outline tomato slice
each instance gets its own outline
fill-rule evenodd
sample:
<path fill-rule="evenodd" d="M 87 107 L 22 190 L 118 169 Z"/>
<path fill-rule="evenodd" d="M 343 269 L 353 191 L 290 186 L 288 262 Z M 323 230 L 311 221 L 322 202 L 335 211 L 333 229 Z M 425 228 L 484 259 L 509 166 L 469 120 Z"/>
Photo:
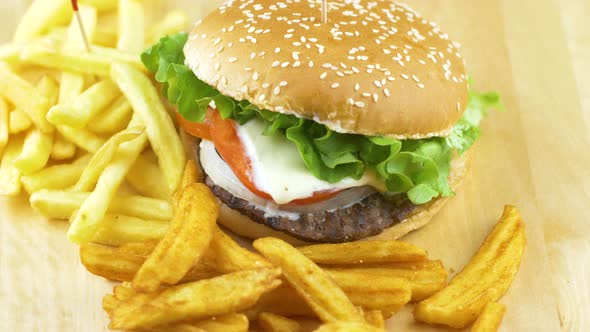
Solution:
<path fill-rule="evenodd" d="M 176 110 L 176 118 L 177 122 L 184 131 L 193 136 L 201 138 L 207 140 L 212 140 L 210 129 L 210 122 L 209 118 L 211 113 L 218 113 L 213 110 L 209 108 L 204 122 L 198 123 L 200 122 L 194 122 L 190 121 L 185 118 Z"/>
<path fill-rule="evenodd" d="M 265 199 L 272 200 L 272 196 L 256 187 L 252 179 L 252 170 L 251 163 L 237 134 L 236 126 L 236 122 L 230 119 L 223 119 L 217 111 L 208 108 L 206 120 L 202 123 L 191 122 L 185 119 L 177 112 L 177 119 L 179 124 L 187 133 L 204 139 L 213 141 L 217 151 L 232 170 L 236 176 L 245 187 L 256 195 Z M 326 191 L 315 192 L 312 196 L 291 201 L 286 205 L 304 205 L 324 201 L 336 195 L 340 190 Z"/>

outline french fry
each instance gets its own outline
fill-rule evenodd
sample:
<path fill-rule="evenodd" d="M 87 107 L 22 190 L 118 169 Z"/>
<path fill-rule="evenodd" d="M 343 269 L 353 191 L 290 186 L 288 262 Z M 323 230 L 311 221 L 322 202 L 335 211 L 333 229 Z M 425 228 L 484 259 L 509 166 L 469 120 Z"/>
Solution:
<path fill-rule="evenodd" d="M 124 95 L 126 96 L 144 124 L 153 150 L 158 157 L 159 163 L 165 178 L 167 180 L 169 192 L 174 192 L 179 184 L 186 161 L 186 157 L 182 144 L 172 121 L 160 99 L 157 91 L 147 76 L 140 71 L 127 64 L 116 63 L 112 65 L 111 75 L 113 79 L 119 86 Z"/>
<path fill-rule="evenodd" d="M 165 17 L 159 22 L 152 26 L 149 36 L 147 44 L 151 45 L 157 42 L 160 38 L 183 31 L 187 29 L 189 20 L 187 16 L 184 11 L 179 10 L 175 10 L 167 13 Z"/>
<path fill-rule="evenodd" d="M 21 173 L 18 168 L 15 167 L 14 162 L 15 160 L 21 152 L 23 143 L 23 139 L 19 137 L 11 137 L 2 156 L 0 164 L 0 195 L 15 196 L 19 194 L 21 190 Z"/>
<path fill-rule="evenodd" d="M 93 37 L 93 40 L 96 45 L 99 45 L 104 47 L 115 48 L 117 43 L 118 35 L 117 37 L 117 32 L 112 30 L 108 27 L 100 26 L 100 24 L 97 28 Z"/>
<path fill-rule="evenodd" d="M 0 61 L 7 63 L 11 65 L 17 64 L 20 60 L 20 54 L 22 50 L 22 45 L 14 43 L 4 44 L 0 45 Z"/>
<path fill-rule="evenodd" d="M 210 250 L 212 258 L 215 262 L 216 268 L 221 272 L 228 273 L 232 272 L 262 268 L 268 268 L 273 267 L 271 263 L 261 256 L 253 252 L 242 247 L 238 244 L 228 235 L 218 227 L 215 227 L 214 234 L 210 246 Z"/>
<path fill-rule="evenodd" d="M 9 134 L 9 115 L 8 106 L 5 100 L 0 97 L 0 158 L 8 142 Z"/>
<path fill-rule="evenodd" d="M 497 302 L 488 302 L 485 306 L 483 310 L 477 319 L 474 323 L 471 329 L 472 332 L 494 332 L 498 331 L 500 325 L 506 310 L 506 306 Z"/>
<path fill-rule="evenodd" d="M 89 123 L 91 119 L 108 106 L 117 98 L 120 92 L 117 85 L 107 78 L 95 84 L 80 95 L 75 98 L 68 104 L 62 104 L 54 106 L 50 109 L 47 115 L 47 119 L 52 123 L 56 125 L 65 125 L 76 128 L 83 128 Z"/>
<path fill-rule="evenodd" d="M 350 279 L 358 278 L 362 279 L 368 275 L 374 278 L 388 280 L 388 279 L 403 278 L 409 281 L 412 297 L 412 301 L 420 301 L 432 295 L 442 288 L 446 282 L 448 274 L 440 261 L 421 261 L 417 262 L 391 263 L 367 267 L 345 267 L 337 268 L 329 267 L 324 270 L 329 274 L 348 275 Z"/>
<path fill-rule="evenodd" d="M 95 189 L 83 203 L 79 211 L 73 220 L 68 231 L 68 238 L 72 241 L 80 244 L 89 242 L 93 237 L 111 202 L 117 190 L 123 181 L 126 175 L 140 153 L 145 148 L 147 141 L 145 133 L 139 136 L 134 140 L 121 144 L 111 162 L 104 170 L 99 178 Z M 140 122 L 132 119 L 128 127 L 136 127 Z"/>
<path fill-rule="evenodd" d="M 254 304 L 262 294 L 276 288 L 280 283 L 279 277 L 280 269 L 259 269 L 232 273 L 209 279 L 173 286 L 148 295 L 142 294 L 137 294 L 127 301 L 119 304 L 113 311 L 110 327 L 114 329 L 128 329 L 147 328 L 174 323 L 182 321 L 203 319 L 208 316 L 221 315 L 242 310 Z"/>
<path fill-rule="evenodd" d="M 97 11 L 95 8 L 81 4 L 78 9 L 79 14 L 83 23 L 85 33 L 89 43 L 92 43 L 92 38 L 96 29 L 97 21 Z M 67 37 L 67 41 L 64 46 L 65 47 L 85 52 L 86 48 L 83 36 L 80 30 L 80 27 L 75 16 L 73 16 L 66 33 Z"/>
<path fill-rule="evenodd" d="M 102 307 L 105 312 L 110 316 L 115 307 L 119 304 L 120 300 L 116 299 L 114 295 L 110 294 L 107 294 L 103 297 L 102 302 Z"/>
<path fill-rule="evenodd" d="M 198 174 L 196 163 L 192 160 L 188 160 L 183 173 L 180 184 L 178 187 L 180 189 L 184 188 L 193 183 L 198 182 L 197 176 L 197 172 Z M 176 206 L 179 199 L 181 193 L 181 189 L 176 191 L 173 196 L 173 201 Z"/>
<path fill-rule="evenodd" d="M 90 155 L 85 155 L 70 164 L 61 164 L 48 167 L 31 175 L 23 176 L 21 179 L 23 185 L 26 191 L 30 194 L 38 191 L 42 189 L 63 189 L 72 185 L 76 182 L 86 165 L 90 159 Z"/>
<path fill-rule="evenodd" d="M 408 292 L 406 297 L 400 297 L 399 293 L 377 292 L 365 293 L 353 291 L 348 291 L 346 294 L 352 303 L 357 306 L 370 310 L 378 310 L 389 313 L 397 313 L 404 305 L 408 303 L 411 296 L 409 292 Z"/>
<path fill-rule="evenodd" d="M 43 133 L 36 129 L 31 129 L 27 135 L 24 142 L 23 148 L 20 155 L 14 160 L 14 166 L 20 170 L 22 174 L 28 175 L 36 172 L 44 168 L 48 161 L 51 153 L 53 142 L 53 133 Z"/>
<path fill-rule="evenodd" d="M 462 328 L 473 322 L 482 311 L 485 305 L 489 302 L 498 300 L 508 289 L 518 269 L 526 244 L 526 239 L 523 222 L 516 208 L 512 206 L 505 206 L 503 214 L 495 227 L 486 239 L 480 248 L 463 270 L 453 278 L 449 284 L 431 297 L 421 302 L 415 307 L 414 316 L 419 321 L 430 323 L 441 324 L 457 328 Z"/>
<path fill-rule="evenodd" d="M 367 323 L 373 326 L 378 328 L 383 329 L 385 328 L 385 324 L 383 315 L 381 311 L 379 310 L 365 310 L 364 312 L 364 316 Z"/>
<path fill-rule="evenodd" d="M 106 141 L 102 138 L 91 132 L 85 129 L 78 129 L 67 126 L 59 125 L 55 127 L 59 133 L 68 140 L 73 143 L 77 146 L 86 151 L 91 153 L 95 153 L 104 145 Z"/>
<path fill-rule="evenodd" d="M 367 324 L 355 322 L 334 322 L 336 323 L 323 324 L 317 329 L 313 332 L 383 332 L 383 329 L 377 328 Z"/>
<path fill-rule="evenodd" d="M 14 109 L 16 110 L 11 111 L 9 115 L 9 123 L 8 125 L 9 129 L 9 133 L 12 135 L 20 133 L 27 130 L 32 126 L 32 122 L 27 114 L 23 111 L 19 109 Z"/>
<path fill-rule="evenodd" d="M 191 324 L 193 327 L 202 329 L 203 331 L 212 332 L 247 332 L 249 327 L 249 323 L 248 319 L 245 315 L 237 313 L 230 313 L 227 314 L 196 322 Z"/>
<path fill-rule="evenodd" d="M 163 284 L 174 284 L 181 280 L 190 269 L 194 262 L 199 260 L 211 242 L 219 211 L 218 204 L 208 187 L 203 184 L 192 184 L 180 190 L 182 191 L 175 215 L 170 225 L 169 231 L 145 262 L 137 273 L 133 281 L 133 287 L 141 291 L 150 292 L 157 290 Z"/>
<path fill-rule="evenodd" d="M 270 292 L 263 294 L 254 306 L 248 309 L 245 313 L 250 319 L 254 319 L 262 312 L 272 312 L 276 314 L 291 317 L 304 317 L 315 318 L 316 314 L 305 301 L 290 285 L 283 283 L 283 284 Z"/>
<path fill-rule="evenodd" d="M 80 0 L 80 3 L 82 3 L 95 8 L 99 11 L 102 12 L 106 12 L 111 11 L 117 8 L 118 6 L 118 1 L 116 0 Z"/>
<path fill-rule="evenodd" d="M 54 138 L 50 159 L 59 161 L 73 158 L 76 153 L 76 146 L 72 143 L 65 139 L 65 137 L 58 132 L 56 132 Z"/>
<path fill-rule="evenodd" d="M 31 193 L 30 202 L 32 207 L 48 218 L 59 219 L 67 219 L 79 208 L 91 193 L 85 192 L 57 191 L 42 190 Z M 172 206 L 168 201 L 140 196 L 116 196 L 109 207 L 108 212 L 112 214 L 120 214 L 143 219 L 169 221 L 173 218 Z"/>
<path fill-rule="evenodd" d="M 60 81 L 60 89 L 58 101 L 58 104 L 65 104 L 69 103 L 82 92 L 85 84 L 84 76 L 77 73 L 75 73 L 64 71 L 62 74 Z"/>
<path fill-rule="evenodd" d="M 0 95 L 2 95 L 8 100 L 14 104 L 16 108 L 23 110 L 37 127 L 43 132 L 52 132 L 54 126 L 46 120 L 45 116 L 50 106 L 50 101 L 31 84 L 17 75 L 4 63 L 0 63 Z"/>
<path fill-rule="evenodd" d="M 67 0 L 36 0 L 28 9 L 21 19 L 19 24 L 16 29 L 14 37 L 14 42 L 28 42 L 40 36 L 54 26 L 64 24 L 69 21 L 72 16 L 71 3 Z"/>
<path fill-rule="evenodd" d="M 144 9 L 142 3 L 135 0 L 119 0 L 119 14 L 118 19 L 119 37 L 117 45 L 117 49 L 132 53 L 140 53 L 144 48 L 145 37 L 144 36 L 144 24 L 145 26 Z"/>
<path fill-rule="evenodd" d="M 385 240 L 375 240 L 371 241 L 362 241 L 334 244 L 323 244 L 311 245 L 298 248 L 301 253 L 316 263 L 321 264 L 339 264 L 343 265 L 352 264 L 418 261 L 427 259 L 427 254 L 424 250 L 406 242 Z"/>
<path fill-rule="evenodd" d="M 91 53 L 77 51 L 70 49 L 59 49 L 48 47 L 41 47 L 38 45 L 32 45 L 24 48 L 20 55 L 23 62 L 64 71 L 69 71 L 83 74 L 96 75 L 102 77 L 108 77 L 110 73 L 110 67 L 113 62 L 122 62 L 127 63 L 137 69 L 141 70 L 145 70 L 138 55 L 128 54 L 115 50 L 93 46 Z"/>
<path fill-rule="evenodd" d="M 93 119 L 88 125 L 88 129 L 99 134 L 112 134 L 120 131 L 126 128 L 132 116 L 133 111 L 130 104 L 124 96 L 121 96 L 112 103 L 100 116 Z"/>
<path fill-rule="evenodd" d="M 323 270 L 289 244 L 279 239 L 273 238 L 262 238 L 254 241 L 253 245 L 261 254 L 275 265 L 281 268 L 284 276 L 295 289 L 306 301 L 322 321 L 326 322 L 345 321 L 350 321 L 363 322 L 364 320 L 357 308 L 353 305 L 346 295 Z"/>
<path fill-rule="evenodd" d="M 297 332 L 301 331 L 302 327 L 297 321 L 281 316 L 274 314 L 270 312 L 263 312 L 258 315 L 257 321 L 263 332 Z"/>
<path fill-rule="evenodd" d="M 144 155 L 140 155 L 130 170 L 126 177 L 129 184 L 141 194 L 150 197 L 163 199 L 167 199 L 171 196 L 168 191 L 168 186 L 162 172 L 156 163 L 151 162 Z"/>
<path fill-rule="evenodd" d="M 90 241 L 94 243 L 115 246 L 123 245 L 127 243 L 147 241 L 149 240 L 160 239 L 165 235 L 169 227 L 169 222 L 157 220 L 147 220 L 123 215 L 111 214 L 106 214 L 103 219 L 99 221 L 96 231 Z"/>
<path fill-rule="evenodd" d="M 120 144 L 133 140 L 143 133 L 144 128 L 139 126 L 124 130 L 113 136 L 95 153 L 84 171 L 81 175 L 78 181 L 71 190 L 79 192 L 91 191 L 94 187 L 99 177 L 112 160 L 116 153 Z"/>

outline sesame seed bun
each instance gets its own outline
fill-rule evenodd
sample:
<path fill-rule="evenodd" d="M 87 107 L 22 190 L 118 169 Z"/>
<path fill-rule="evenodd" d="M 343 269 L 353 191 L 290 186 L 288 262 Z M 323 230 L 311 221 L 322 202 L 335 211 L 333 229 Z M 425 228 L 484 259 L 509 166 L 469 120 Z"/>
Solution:
<path fill-rule="evenodd" d="M 321 23 L 320 1 L 261 0 L 247 1 L 229 1 L 196 24 L 185 47 L 186 63 L 201 80 L 216 88 L 223 94 L 238 100 L 247 100 L 260 108 L 315 120 L 338 132 L 388 136 L 398 138 L 421 138 L 447 135 L 464 111 L 467 99 L 467 81 L 463 60 L 458 52 L 458 45 L 450 41 L 437 25 L 424 19 L 407 6 L 389 1 L 329 1 L 328 23 Z"/>

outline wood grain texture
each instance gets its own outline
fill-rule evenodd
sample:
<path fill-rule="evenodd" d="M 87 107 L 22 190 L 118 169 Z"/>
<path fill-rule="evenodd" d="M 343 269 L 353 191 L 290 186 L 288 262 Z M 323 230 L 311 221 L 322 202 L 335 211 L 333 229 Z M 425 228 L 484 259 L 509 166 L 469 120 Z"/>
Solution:
<path fill-rule="evenodd" d="M 518 206 L 527 224 L 528 246 L 522 267 L 513 286 L 502 301 L 508 308 L 501 331 L 556 331 L 561 329 L 565 331 L 584 331 L 590 329 L 590 211 L 587 207 L 590 200 L 590 79 L 590 10 L 586 0 L 495 0 L 463 0 L 445 1 L 411 0 L 412 5 L 428 17 L 437 20 L 452 37 L 463 44 L 463 53 L 477 90 L 500 90 L 509 112 L 494 113 L 484 122 L 481 140 L 476 144 L 472 170 L 461 190 L 426 228 L 407 237 L 409 241 L 422 245 L 435 257 L 442 259 L 447 267 L 457 271 L 466 263 L 499 216 L 505 202 Z M 0 331 L 106 331 L 107 320 L 100 307 L 101 295 L 110 289 L 109 283 L 86 272 L 79 262 L 77 249 L 65 239 L 65 223 L 46 221 L 30 209 L 25 197 L 0 200 Z M 8 40 L 18 16 L 28 1 L 2 0 L 0 6 L 0 39 Z M 180 1 L 173 5 L 162 0 L 150 5 L 150 17 L 166 8 L 180 6 L 197 18 L 220 1 Z M 410 307 L 387 324 L 394 331 L 441 331 L 424 325 L 414 325 Z"/>

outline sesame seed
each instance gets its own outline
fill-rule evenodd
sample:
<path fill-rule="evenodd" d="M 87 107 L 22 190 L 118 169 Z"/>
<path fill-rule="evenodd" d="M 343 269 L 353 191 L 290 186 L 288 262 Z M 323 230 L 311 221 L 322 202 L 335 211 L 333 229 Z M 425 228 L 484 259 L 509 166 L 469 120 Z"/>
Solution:
<path fill-rule="evenodd" d="M 374 83 L 377 87 L 381 88 L 382 86 L 381 82 L 377 80 L 375 80 Z"/>
<path fill-rule="evenodd" d="M 354 91 L 359 91 L 360 89 L 360 85 L 357 83 L 356 82 L 354 89 L 356 90 Z"/>
<path fill-rule="evenodd" d="M 281 62 L 281 67 L 284 68 L 288 66 L 289 64 L 289 62 L 283 62 L 282 64 Z"/>
<path fill-rule="evenodd" d="M 401 74 L 401 77 L 407 80 L 409 79 L 409 76 L 405 74 Z"/>
<path fill-rule="evenodd" d="M 255 81 L 257 81 L 259 77 L 259 76 L 258 72 L 254 72 L 252 76 L 252 79 Z"/>
<path fill-rule="evenodd" d="M 373 97 L 373 100 L 376 104 L 378 101 L 378 96 L 375 92 L 372 97 Z"/>
<path fill-rule="evenodd" d="M 314 65 L 314 63 L 311 59 L 308 64 L 309 67 L 313 67 Z"/>
<path fill-rule="evenodd" d="M 274 61 L 271 66 L 272 67 L 278 67 L 280 65 L 280 61 Z"/>
<path fill-rule="evenodd" d="M 279 86 L 283 87 L 287 86 L 288 83 L 285 81 L 281 81 L 279 84 Z"/>
<path fill-rule="evenodd" d="M 265 90 L 266 89 L 271 85 L 268 83 L 263 83 L 262 86 Z"/>
<path fill-rule="evenodd" d="M 390 92 L 388 88 L 384 88 L 383 92 L 385 96 L 389 97 L 390 96 Z"/>
<path fill-rule="evenodd" d="M 233 63 L 237 61 L 237 58 L 235 57 L 231 57 L 227 60 L 231 63 Z"/>
<path fill-rule="evenodd" d="M 418 87 L 420 87 L 422 89 L 425 87 L 423 83 L 418 83 L 418 85 L 417 83 Z"/>
<path fill-rule="evenodd" d="M 334 83 L 331 85 L 331 89 L 332 87 L 334 89 L 339 87 L 341 85 L 338 83 Z"/>
<path fill-rule="evenodd" d="M 371 95 L 371 93 L 367 92 L 362 93 L 362 96 L 365 97 L 370 97 Z"/>
<path fill-rule="evenodd" d="M 277 95 L 280 93 L 280 86 L 279 88 L 278 86 L 274 88 L 273 92 L 276 96 Z"/>
<path fill-rule="evenodd" d="M 322 80 L 326 78 L 327 74 L 328 73 L 324 72 L 320 75 L 320 79 Z"/>
<path fill-rule="evenodd" d="M 360 108 L 363 108 L 365 105 L 365 103 L 361 101 L 356 101 L 354 105 Z"/>
<path fill-rule="evenodd" d="M 274 53 L 279 53 L 281 49 L 278 47 L 276 49 L 275 47 Z"/>

